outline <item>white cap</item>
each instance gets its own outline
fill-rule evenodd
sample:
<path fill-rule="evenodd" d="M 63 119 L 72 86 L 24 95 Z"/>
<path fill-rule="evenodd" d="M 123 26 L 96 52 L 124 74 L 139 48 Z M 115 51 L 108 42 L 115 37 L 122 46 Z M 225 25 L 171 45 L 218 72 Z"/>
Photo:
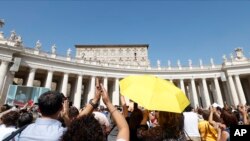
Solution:
<path fill-rule="evenodd" d="M 216 103 L 213 103 L 212 106 L 216 108 L 218 107 L 222 108 L 224 107 Z"/>

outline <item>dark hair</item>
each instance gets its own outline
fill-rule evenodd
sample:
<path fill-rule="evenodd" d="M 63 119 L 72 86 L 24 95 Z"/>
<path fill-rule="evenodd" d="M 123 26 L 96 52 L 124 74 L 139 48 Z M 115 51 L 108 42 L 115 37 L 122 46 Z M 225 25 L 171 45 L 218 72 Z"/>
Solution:
<path fill-rule="evenodd" d="M 137 109 L 134 109 L 132 113 L 131 112 L 130 117 L 128 122 L 130 133 L 130 139 L 131 141 L 136 140 L 138 140 L 137 135 L 137 130 L 140 126 L 140 124 L 143 118 L 143 113 L 140 109 L 136 108 Z"/>
<path fill-rule="evenodd" d="M 169 138 L 173 138 L 177 139 L 183 131 L 184 125 L 184 117 L 182 113 L 176 113 L 160 111 L 159 114 L 159 124 L 163 131 L 163 134 L 164 138 L 168 139 Z"/>
<path fill-rule="evenodd" d="M 129 121 L 128 125 L 129 123 L 129 128 L 131 129 L 135 129 L 139 127 L 140 125 L 141 120 L 142 122 L 143 117 L 143 113 L 139 108 L 138 110 L 138 105 L 137 103 L 133 103 L 134 105 L 134 109 L 131 113 L 130 116 Z"/>
<path fill-rule="evenodd" d="M 44 93 L 39 97 L 38 101 L 39 109 L 42 114 L 42 115 L 49 116 L 56 114 L 56 113 L 62 109 L 62 106 L 63 98 L 61 94 L 62 93 L 49 91 Z"/>
<path fill-rule="evenodd" d="M 18 119 L 18 120 L 17 124 L 19 128 L 20 128 L 25 125 L 32 123 L 33 119 L 33 114 L 28 112 L 25 112 L 21 113 Z"/>
<path fill-rule="evenodd" d="M 0 112 L 3 112 L 8 110 L 12 107 L 7 104 L 3 104 L 5 105 L 0 106 Z"/>
<path fill-rule="evenodd" d="M 230 112 L 223 110 L 221 114 L 221 118 L 222 118 L 224 124 L 228 127 L 230 127 L 230 125 L 237 125 L 238 123 L 237 117 L 231 112 Z"/>
<path fill-rule="evenodd" d="M 11 111 L 7 113 L 2 116 L 1 119 L 3 123 L 3 125 L 4 123 L 6 127 L 11 126 L 16 126 L 17 121 L 19 117 L 19 113 L 16 111 Z"/>
<path fill-rule="evenodd" d="M 202 115 L 203 119 L 208 121 L 209 119 L 210 111 L 208 110 L 201 110 L 200 113 Z M 213 113 L 213 120 L 216 122 L 222 122 L 222 118 L 221 120 L 220 117 L 215 113 Z"/>
<path fill-rule="evenodd" d="M 190 112 L 194 109 L 193 108 L 190 103 L 185 109 L 184 111 L 186 112 Z"/>
<path fill-rule="evenodd" d="M 73 121 L 69 127 L 68 128 L 68 129 L 62 137 L 63 141 L 77 141 L 81 140 L 90 141 L 102 141 L 104 140 L 104 136 L 102 128 L 99 122 L 95 119 L 93 115 L 85 115 Z"/>
<path fill-rule="evenodd" d="M 79 114 L 79 112 L 77 108 L 73 106 L 69 108 L 69 112 L 68 115 L 70 119 L 72 119 L 78 116 Z"/>

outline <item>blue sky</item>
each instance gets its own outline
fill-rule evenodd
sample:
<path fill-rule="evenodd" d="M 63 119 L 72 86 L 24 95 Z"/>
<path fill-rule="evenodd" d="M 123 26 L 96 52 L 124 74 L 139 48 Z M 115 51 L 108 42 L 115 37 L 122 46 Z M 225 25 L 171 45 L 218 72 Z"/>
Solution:
<path fill-rule="evenodd" d="M 33 47 L 38 38 L 42 44 L 42 50 L 49 51 L 52 45 L 56 44 L 59 54 L 66 55 L 66 51 L 69 47 L 74 50 L 74 45 L 79 44 L 149 44 L 149 56 L 152 65 L 156 65 L 156 60 L 160 58 L 162 66 L 167 66 L 167 60 L 171 60 L 172 65 L 176 65 L 177 60 L 180 59 L 182 65 L 188 65 L 188 59 L 192 59 L 194 65 L 198 65 L 200 57 L 204 64 L 208 64 L 211 56 L 216 64 L 221 64 L 223 54 L 229 55 L 237 47 L 242 47 L 246 56 L 250 58 L 250 1 L 247 0 L 243 1 L 232 0 L 228 1 L 223 0 L 219 1 L 179 0 L 175 1 L 171 0 L 126 0 L 102 0 L 96 0 L 92 1 L 86 0 L 72 0 L 74 1 L 65 0 L 61 1 L 57 0 L 47 1 L 37 0 L 33 1 L 29 0 L 24 1 L 10 0 L 4 0 L 0 2 L 0 18 L 5 20 L 5 26 L 1 29 L 8 38 L 11 30 L 15 30 L 17 34 L 21 35 L 25 46 Z"/>

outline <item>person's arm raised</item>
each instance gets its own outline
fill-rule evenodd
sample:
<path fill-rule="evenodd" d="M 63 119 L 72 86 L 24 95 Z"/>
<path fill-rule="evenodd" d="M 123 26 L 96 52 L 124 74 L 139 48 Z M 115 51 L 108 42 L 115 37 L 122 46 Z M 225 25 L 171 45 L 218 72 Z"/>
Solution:
<path fill-rule="evenodd" d="M 121 139 L 127 141 L 129 141 L 129 128 L 127 122 L 121 113 L 113 106 L 111 102 L 108 94 L 106 90 L 101 83 L 102 94 L 101 92 L 103 102 L 104 102 L 108 109 L 117 126 L 119 131 L 117 137 L 117 139 Z"/>
<path fill-rule="evenodd" d="M 126 105 L 125 97 L 122 95 L 120 96 L 122 107 L 123 116 L 126 117 L 124 118 L 128 117 L 128 109 Z"/>
<path fill-rule="evenodd" d="M 68 117 L 69 113 L 69 102 L 66 98 L 66 100 L 64 100 L 63 105 L 63 109 L 61 113 L 61 115 L 64 121 L 66 126 L 68 127 L 69 126 L 71 122 L 69 116 Z"/>
<path fill-rule="evenodd" d="M 97 106 L 101 96 L 101 90 L 102 92 L 100 85 L 99 86 L 99 81 L 97 77 L 96 80 L 96 84 L 95 95 L 93 99 L 91 99 L 84 109 L 85 110 L 80 111 L 80 112 L 78 116 L 79 117 L 84 115 L 88 115 L 92 113 L 94 109 Z"/>

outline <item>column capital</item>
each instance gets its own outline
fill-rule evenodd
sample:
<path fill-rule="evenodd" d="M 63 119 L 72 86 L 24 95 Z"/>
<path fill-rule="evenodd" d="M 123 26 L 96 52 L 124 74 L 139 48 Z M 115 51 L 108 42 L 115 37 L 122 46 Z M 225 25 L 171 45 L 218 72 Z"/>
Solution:
<path fill-rule="evenodd" d="M 30 72 L 35 72 L 37 69 L 38 68 L 30 68 Z"/>
<path fill-rule="evenodd" d="M 217 79 L 219 78 L 215 76 L 214 78 L 213 76 L 213 79 Z"/>
<path fill-rule="evenodd" d="M 196 79 L 192 77 L 192 78 L 189 79 L 192 81 L 194 81 Z"/>
<path fill-rule="evenodd" d="M 82 73 L 78 73 L 77 76 L 79 77 L 84 75 Z"/>
<path fill-rule="evenodd" d="M 6 63 L 7 64 L 11 62 L 10 60 L 2 60 L 1 58 L 0 62 L 2 63 Z"/>
<path fill-rule="evenodd" d="M 54 72 L 54 70 L 50 69 L 48 69 L 47 72 Z"/>
<path fill-rule="evenodd" d="M 204 80 L 208 79 L 205 77 L 200 78 L 203 80 Z"/>
<path fill-rule="evenodd" d="M 234 74 L 235 77 L 239 77 L 241 75 L 239 74 Z"/>
<path fill-rule="evenodd" d="M 68 75 L 70 73 L 68 72 L 63 72 L 63 74 Z"/>

